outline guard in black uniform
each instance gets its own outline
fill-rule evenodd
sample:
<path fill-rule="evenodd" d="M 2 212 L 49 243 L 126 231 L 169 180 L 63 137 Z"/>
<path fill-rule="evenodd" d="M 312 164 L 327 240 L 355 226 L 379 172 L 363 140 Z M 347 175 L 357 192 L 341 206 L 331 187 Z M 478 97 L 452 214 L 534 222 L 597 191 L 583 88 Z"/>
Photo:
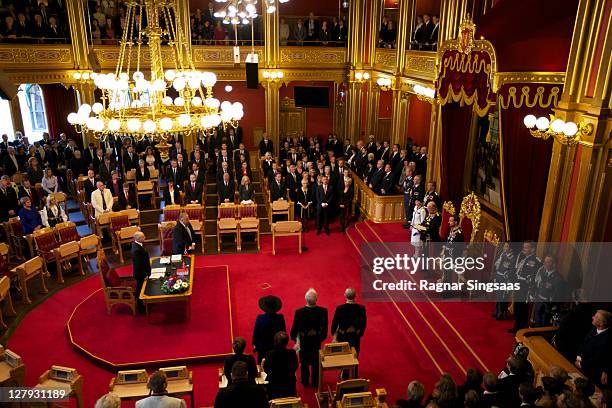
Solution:
<path fill-rule="evenodd" d="M 534 305 L 535 327 L 549 326 L 551 323 L 551 317 L 556 310 L 555 299 L 558 303 L 562 296 L 565 284 L 563 278 L 556 270 L 555 258 L 551 255 L 546 255 L 543 264 L 538 270 L 535 276 L 534 283 L 531 289 L 529 300 L 536 303 Z"/>
<path fill-rule="evenodd" d="M 463 231 L 459 225 L 457 221 L 455 216 L 450 216 L 448 220 L 449 230 L 446 242 L 443 247 L 444 252 L 444 256 L 452 258 L 460 256 L 462 251 L 458 247 L 457 243 L 462 243 L 465 241 Z M 453 270 L 444 267 L 442 281 L 448 283 L 452 282 L 452 276 Z"/>
<path fill-rule="evenodd" d="M 514 268 L 516 263 L 515 259 L 515 255 L 510 244 L 506 242 L 498 253 L 494 263 L 494 269 L 495 273 L 493 279 L 497 283 L 505 283 L 513 281 Z M 508 302 L 509 294 L 504 291 L 497 291 L 496 296 L 496 308 L 493 316 L 498 320 L 505 320 L 507 317 Z"/>
<path fill-rule="evenodd" d="M 319 352 L 322 342 L 327 338 L 328 317 L 328 313 L 327 309 L 316 305 L 318 295 L 316 291 L 312 288 L 307 291 L 305 298 L 306 300 L 306 306 L 296 310 L 290 335 L 292 339 L 296 343 L 300 361 L 301 381 L 305 387 L 312 386 L 318 386 L 318 378 Z"/>
<path fill-rule="evenodd" d="M 520 284 L 520 289 L 514 292 L 514 314 L 515 320 L 514 327 L 507 331 L 514 333 L 523 328 L 529 327 L 529 311 L 528 296 L 534 281 L 537 272 L 542 265 L 541 261 L 536 255 L 533 241 L 525 241 L 523 245 L 522 251 L 517 255 L 515 267 L 516 273 L 515 277 L 516 282 Z"/>
<path fill-rule="evenodd" d="M 357 304 L 355 300 L 356 296 L 356 292 L 354 288 L 347 288 L 344 294 L 346 302 L 336 308 L 332 321 L 331 328 L 331 332 L 336 342 L 348 342 L 350 346 L 354 348 L 358 357 L 360 352 L 360 340 L 365 331 L 367 322 L 366 309 L 364 305 Z M 343 371 L 343 379 L 348 378 L 348 371 Z"/>

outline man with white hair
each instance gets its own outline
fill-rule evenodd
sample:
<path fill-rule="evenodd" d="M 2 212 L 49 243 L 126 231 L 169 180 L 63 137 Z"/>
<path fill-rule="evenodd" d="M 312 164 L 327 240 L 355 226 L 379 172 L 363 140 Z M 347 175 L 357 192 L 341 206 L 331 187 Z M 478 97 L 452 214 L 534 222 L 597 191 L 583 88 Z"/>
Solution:
<path fill-rule="evenodd" d="M 331 329 L 331 333 L 337 342 L 347 342 L 354 348 L 359 355 L 360 347 L 360 339 L 365 332 L 367 319 L 365 306 L 356 303 L 356 290 L 350 286 L 344 291 L 345 303 L 337 307 L 332 320 Z"/>
<path fill-rule="evenodd" d="M 575 365 L 592 381 L 597 385 L 604 388 L 610 385 L 609 378 L 610 371 L 612 368 L 612 358 L 610 352 L 612 349 L 612 334 L 610 330 L 612 323 L 612 313 L 605 310 L 597 310 L 592 319 L 593 327 L 591 331 L 586 337 L 578 352 Z"/>
<path fill-rule="evenodd" d="M 318 372 L 319 352 L 322 342 L 327 338 L 328 314 L 327 309 L 317 305 L 318 294 L 314 288 L 310 288 L 305 294 L 306 306 L 297 310 L 296 309 L 290 334 L 293 341 L 296 342 L 296 348 L 299 352 L 301 376 L 301 382 L 307 388 L 310 384 L 314 387 L 318 386 Z"/>

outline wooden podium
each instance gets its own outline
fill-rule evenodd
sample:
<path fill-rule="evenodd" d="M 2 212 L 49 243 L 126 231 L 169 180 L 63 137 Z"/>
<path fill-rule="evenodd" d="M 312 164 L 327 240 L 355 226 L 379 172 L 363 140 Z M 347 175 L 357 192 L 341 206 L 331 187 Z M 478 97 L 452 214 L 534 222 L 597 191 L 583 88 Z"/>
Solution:
<path fill-rule="evenodd" d="M 75 399 L 77 408 L 84 408 L 85 406 L 83 400 L 83 378 L 76 370 L 76 369 L 54 365 L 48 370 L 43 373 L 39 378 L 39 383 L 34 387 L 40 389 L 61 389 L 66 390 L 66 394 Z M 46 403 L 45 406 L 54 406 L 50 403 Z"/>
<path fill-rule="evenodd" d="M 25 374 L 25 367 L 20 356 L 10 350 L 6 349 L 0 345 L 0 385 L 4 387 L 15 386 L 13 387 L 23 386 Z"/>
<path fill-rule="evenodd" d="M 350 374 L 350 378 L 355 378 L 356 369 L 359 364 L 356 354 L 355 349 L 351 347 L 348 342 L 340 342 L 338 343 L 331 343 L 325 344 L 323 349 L 319 351 L 319 376 L 318 393 L 322 391 L 323 377 L 324 371 L 337 370 L 349 370 Z"/>

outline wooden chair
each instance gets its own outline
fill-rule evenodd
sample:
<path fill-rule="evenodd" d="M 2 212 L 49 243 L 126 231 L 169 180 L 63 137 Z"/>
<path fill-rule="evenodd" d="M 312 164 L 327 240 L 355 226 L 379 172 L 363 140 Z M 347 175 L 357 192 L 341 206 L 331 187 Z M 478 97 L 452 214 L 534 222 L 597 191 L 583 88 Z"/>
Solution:
<path fill-rule="evenodd" d="M 125 285 L 110 266 L 103 250 L 98 250 L 97 260 L 99 273 L 104 291 L 106 307 L 109 315 L 112 313 L 113 306 L 120 304 L 127 305 L 132 311 L 134 316 L 136 313 L 136 307 L 135 286 Z"/>
<path fill-rule="evenodd" d="M 71 259 L 77 259 L 79 270 L 81 276 L 85 275 L 82 264 L 82 259 L 80 255 L 80 247 L 78 241 L 72 241 L 61 245 L 57 248 L 54 249 L 54 254 L 57 270 L 57 279 L 58 283 L 63 284 L 64 280 L 63 276 L 64 270 L 70 271 L 72 268 Z"/>
<path fill-rule="evenodd" d="M 273 221 L 273 217 L 281 215 L 287 217 L 287 221 L 292 221 L 291 216 L 291 205 L 290 201 L 286 200 L 277 200 L 270 203 L 270 212 L 269 217 L 271 224 Z"/>
<path fill-rule="evenodd" d="M 25 303 L 29 304 L 33 303 L 29 297 L 27 283 L 34 278 L 40 276 L 42 291 L 42 293 L 48 293 L 45 281 L 45 277 L 46 273 L 44 260 L 42 256 L 37 256 L 32 259 L 18 266 L 16 269 L 22 292 L 23 298 Z"/>
<path fill-rule="evenodd" d="M 10 264 L 9 260 L 10 250 L 9 246 L 5 243 L 4 242 L 0 242 L 0 277 L 2 276 L 11 275 L 11 274 L 9 266 Z"/>
<path fill-rule="evenodd" d="M 88 269 L 89 267 L 90 255 L 98 253 L 97 252 L 100 247 L 100 237 L 94 234 L 92 234 L 79 239 L 79 246 L 80 248 L 79 253 L 82 260 L 85 264 Z"/>
<path fill-rule="evenodd" d="M 370 381 L 366 379 L 358 379 L 351 379 L 340 382 L 336 384 L 336 388 L 333 392 L 328 386 L 327 396 L 329 402 L 331 402 L 331 406 L 336 407 L 338 401 L 341 401 L 344 395 L 353 393 L 364 392 L 370 392 Z M 325 392 L 320 394 L 326 394 Z"/>
<path fill-rule="evenodd" d="M 188 204 L 182 209 L 189 217 L 190 222 L 194 231 L 196 235 L 200 235 L 201 241 L 201 246 L 202 254 L 204 254 L 205 232 L 204 221 L 204 206 L 197 204 Z"/>
<path fill-rule="evenodd" d="M 130 209 L 123 210 L 122 209 L 121 214 L 127 215 L 130 223 L 132 225 L 140 225 L 140 212 L 139 210 L 134 208 L 130 208 Z"/>
<path fill-rule="evenodd" d="M 235 235 L 238 249 L 240 246 L 240 239 L 239 224 L 237 218 L 237 206 L 233 203 L 221 203 L 218 208 L 217 233 L 217 248 L 218 252 L 221 252 L 221 237 L 224 235 Z"/>
<path fill-rule="evenodd" d="M 481 207 L 477 196 L 472 191 L 468 195 L 463 198 L 461 205 L 459 214 L 460 220 L 459 222 L 464 234 L 465 242 L 474 242 L 479 227 L 481 214 Z"/>
<path fill-rule="evenodd" d="M 27 252 L 27 243 L 24 237 L 23 228 L 19 217 L 13 217 L 8 220 L 7 224 L 7 228 L 10 241 L 11 247 L 14 251 L 15 256 L 19 259 L 25 259 Z"/>
<path fill-rule="evenodd" d="M 149 179 L 144 181 L 139 181 L 136 186 L 137 194 L 137 204 L 140 209 L 140 196 L 149 196 L 152 208 L 156 208 L 155 191 L 153 183 Z"/>
<path fill-rule="evenodd" d="M 439 232 L 440 238 L 444 241 L 446 240 L 449 230 L 448 221 L 450 217 L 456 215 L 455 207 L 451 201 L 448 201 L 443 204 L 443 207 L 441 213 L 441 218 L 442 218 L 440 227 Z"/>
<path fill-rule="evenodd" d="M 43 228 L 34 231 L 32 235 L 36 250 L 37 255 L 41 256 L 45 262 L 45 272 L 47 272 L 47 263 L 55 261 L 55 254 L 54 249 L 58 248 L 60 244 L 56 239 L 56 237 L 54 229 L 50 227 Z"/>
<path fill-rule="evenodd" d="M 150 174 L 150 180 L 153 184 L 156 198 L 159 194 L 159 170 L 157 169 L 153 166 L 148 166 L 148 167 Z"/>
<path fill-rule="evenodd" d="M 169 256 L 173 254 L 173 230 L 176 224 L 176 221 L 165 221 L 158 224 L 158 235 L 160 247 L 160 256 Z"/>
<path fill-rule="evenodd" d="M 257 204 L 246 204 L 238 206 L 239 228 L 240 234 L 241 236 L 240 243 L 242 243 L 242 233 L 254 233 L 257 245 L 257 250 L 260 251 L 260 224 L 259 220 L 257 216 Z M 241 251 L 241 245 L 238 249 L 238 251 Z"/>
<path fill-rule="evenodd" d="M 140 230 L 140 226 L 128 226 L 122 228 L 118 231 L 115 232 L 116 236 L 116 240 L 119 254 L 120 263 L 124 263 L 123 250 L 123 244 L 130 244 L 133 240 L 134 234 Z"/>
<path fill-rule="evenodd" d="M 129 170 L 125 172 L 125 179 L 124 183 L 129 185 L 130 184 L 135 184 L 136 180 L 136 171 L 134 170 Z"/>
<path fill-rule="evenodd" d="M 16 316 L 16 313 L 14 309 L 10 292 L 11 281 L 9 277 L 3 276 L 0 280 L 0 303 L 4 302 L 6 311 L 9 316 Z M 3 316 L 2 310 L 0 308 L 0 327 L 5 330 L 8 328 L 4 321 Z"/>
<path fill-rule="evenodd" d="M 284 398 L 280 398 L 274 399 L 269 401 L 270 404 L 270 408 L 306 408 L 307 406 L 302 403 L 301 398 L 297 397 L 286 397 Z"/>
<path fill-rule="evenodd" d="M 104 230 L 110 230 L 110 221 L 111 217 L 118 214 L 117 212 L 111 212 L 100 214 L 99 216 L 95 216 L 95 210 L 91 207 L 91 217 L 95 226 L 96 231 L 98 236 L 102 239 Z"/>
<path fill-rule="evenodd" d="M 163 210 L 163 221 L 165 222 L 174 221 L 178 221 L 179 216 L 181 211 L 181 206 L 177 204 L 175 205 L 166 205 Z"/>
<path fill-rule="evenodd" d="M 128 215 L 121 212 L 116 213 L 110 213 L 114 215 L 112 215 L 109 220 L 110 221 L 109 226 L 110 235 L 111 235 L 113 251 L 114 251 L 116 255 L 119 255 L 119 250 L 118 239 L 119 235 L 117 234 L 123 228 L 131 226 Z"/>
<path fill-rule="evenodd" d="M 54 228 L 57 233 L 59 238 L 59 242 L 62 244 L 73 241 L 79 241 L 81 238 L 77 230 L 76 224 L 72 222 L 69 221 L 56 224 Z"/>
<path fill-rule="evenodd" d="M 272 224 L 272 244 L 273 242 L 272 251 L 275 256 L 275 243 L 276 237 L 285 236 L 298 236 L 298 251 L 300 255 L 302 252 L 302 226 L 301 222 L 297 221 L 280 221 Z"/>

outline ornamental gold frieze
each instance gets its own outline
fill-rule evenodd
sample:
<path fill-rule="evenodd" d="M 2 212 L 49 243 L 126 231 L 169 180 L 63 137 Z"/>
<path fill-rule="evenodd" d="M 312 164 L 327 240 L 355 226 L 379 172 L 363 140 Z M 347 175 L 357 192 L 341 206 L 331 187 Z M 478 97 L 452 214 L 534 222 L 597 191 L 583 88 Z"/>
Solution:
<path fill-rule="evenodd" d="M 65 68 L 70 68 L 74 65 L 70 45 L 25 45 L 21 46 L 9 45 L 0 45 L 0 68 L 9 69 L 17 65 L 21 68 L 29 69 L 45 69 L 58 67 Z"/>
<path fill-rule="evenodd" d="M 418 51 L 406 51 L 405 70 L 405 76 L 433 81 L 436 79 L 436 52 Z"/>
<path fill-rule="evenodd" d="M 120 46 L 110 46 L 102 47 L 96 46 L 94 49 L 95 56 L 102 67 L 116 67 L 118 61 L 120 56 Z M 174 64 L 176 57 L 170 48 L 166 48 L 162 47 L 161 54 L 163 64 Z M 148 48 L 144 48 L 141 50 L 140 57 L 141 63 L 144 63 L 147 67 L 150 63 L 151 59 L 151 54 Z M 131 51 L 131 60 L 135 64 L 138 58 L 138 51 L 135 46 Z"/>
<path fill-rule="evenodd" d="M 288 83 L 292 81 L 332 81 L 337 83 L 341 83 L 347 81 L 347 72 L 343 69 L 331 69 L 329 70 L 283 70 L 283 83 Z"/>
<path fill-rule="evenodd" d="M 395 72 L 396 68 L 396 51 L 391 49 L 377 49 L 375 56 L 375 66 L 386 71 Z"/>
<path fill-rule="evenodd" d="M 39 71 L 29 70 L 27 71 L 22 70 L 13 72 L 7 71 L 4 72 L 10 80 L 15 84 L 32 83 L 43 84 L 60 83 L 67 87 L 74 83 L 74 79 L 72 75 L 72 71 L 64 71 L 60 70 L 52 71 Z"/>
<path fill-rule="evenodd" d="M 522 84 L 527 83 L 554 84 L 563 84 L 565 80 L 565 72 L 498 72 L 496 75 L 497 84 L 500 87 L 506 84 L 518 83 Z"/>
<path fill-rule="evenodd" d="M 342 48 L 312 47 L 281 47 L 280 52 L 280 61 L 281 65 L 297 65 L 301 66 L 308 65 L 319 65 L 323 68 L 327 65 L 342 65 L 346 63 L 347 54 L 346 49 Z"/>
<path fill-rule="evenodd" d="M 229 46 L 192 46 L 194 64 L 198 67 L 202 67 L 218 65 L 234 65 L 234 54 L 233 47 Z M 248 54 L 250 54 L 252 49 L 249 47 L 240 47 L 240 60 L 245 61 Z M 255 47 L 255 53 L 258 55 L 259 61 L 263 61 L 263 47 Z"/>

